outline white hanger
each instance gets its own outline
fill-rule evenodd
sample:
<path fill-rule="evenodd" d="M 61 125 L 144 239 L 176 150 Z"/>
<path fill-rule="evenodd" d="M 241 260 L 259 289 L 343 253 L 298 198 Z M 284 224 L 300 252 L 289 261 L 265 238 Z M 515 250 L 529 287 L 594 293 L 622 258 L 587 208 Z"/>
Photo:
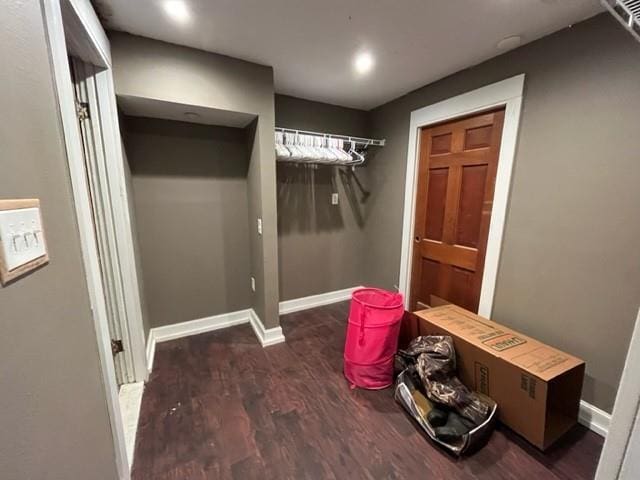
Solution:
<path fill-rule="evenodd" d="M 336 143 L 336 146 L 340 156 L 341 162 L 342 165 L 347 164 L 352 162 L 353 160 L 352 156 L 344 149 L 344 140 L 340 139 L 334 139 Z"/>
<path fill-rule="evenodd" d="M 304 153 L 297 144 L 297 138 L 298 134 L 291 133 L 285 132 L 285 146 L 290 153 L 291 154 L 290 159 L 292 161 L 303 161 L 304 157 Z"/>
<path fill-rule="evenodd" d="M 290 152 L 284 145 L 284 136 L 283 132 L 275 132 L 275 139 L 276 159 L 282 161 L 290 160 L 291 156 Z"/>
<path fill-rule="evenodd" d="M 349 152 L 348 153 L 353 156 L 356 158 L 352 160 L 354 161 L 348 165 L 355 167 L 356 165 L 360 165 L 364 163 L 365 162 L 365 158 L 363 155 L 356 151 L 355 146 L 355 142 L 351 140 L 351 147 Z"/>

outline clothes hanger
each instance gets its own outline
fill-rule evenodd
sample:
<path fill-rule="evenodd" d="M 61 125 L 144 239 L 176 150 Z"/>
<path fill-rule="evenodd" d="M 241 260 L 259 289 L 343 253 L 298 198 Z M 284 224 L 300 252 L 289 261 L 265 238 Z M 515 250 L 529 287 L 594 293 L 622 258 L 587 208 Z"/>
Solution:
<path fill-rule="evenodd" d="M 338 148 L 341 159 L 341 164 L 343 165 L 349 163 L 351 163 L 353 160 L 352 156 L 346 151 L 344 147 L 345 143 L 343 139 L 335 139 L 337 147 Z"/>
<path fill-rule="evenodd" d="M 291 155 L 289 160 L 296 162 L 302 161 L 304 157 L 303 151 L 296 145 L 297 141 L 296 142 L 297 133 L 288 133 L 288 132 L 284 134 L 285 138 L 285 146 L 289 151 Z"/>
<path fill-rule="evenodd" d="M 363 164 L 365 161 L 365 157 L 361 154 L 355 149 L 355 143 L 352 139 L 351 143 L 351 147 L 349 152 L 348 153 L 354 157 L 353 162 L 347 165 L 352 166 L 352 170 L 355 170 L 355 166 Z"/>
<path fill-rule="evenodd" d="M 339 159 L 336 153 L 332 149 L 330 145 L 330 138 L 326 136 L 320 137 L 316 137 L 315 142 L 316 146 L 322 151 L 323 155 L 323 163 L 330 164 L 335 164 Z"/>
<path fill-rule="evenodd" d="M 284 134 L 281 132 L 275 132 L 275 139 L 276 159 L 281 161 L 285 161 L 290 160 L 291 154 L 289 150 L 284 146 Z"/>
<path fill-rule="evenodd" d="M 340 139 L 332 138 L 327 138 L 327 142 L 330 150 L 336 159 L 334 163 L 341 165 L 346 161 L 351 161 L 351 156 L 346 153 L 343 149 L 343 144 Z"/>

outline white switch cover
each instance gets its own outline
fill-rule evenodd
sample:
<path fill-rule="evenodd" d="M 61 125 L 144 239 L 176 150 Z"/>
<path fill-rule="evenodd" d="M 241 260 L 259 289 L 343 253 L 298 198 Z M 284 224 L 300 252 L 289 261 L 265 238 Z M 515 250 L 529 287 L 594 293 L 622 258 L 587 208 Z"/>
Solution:
<path fill-rule="evenodd" d="M 255 277 L 252 276 L 251 279 L 251 288 L 254 293 L 256 290 L 256 286 Z"/>
<path fill-rule="evenodd" d="M 332 193 L 331 196 L 331 204 L 334 205 L 338 205 L 339 203 L 339 194 L 337 193 Z"/>
<path fill-rule="evenodd" d="M 257 230 L 259 235 L 262 235 L 263 231 L 262 224 L 262 220 L 261 218 L 257 218 Z"/>
<path fill-rule="evenodd" d="M 10 271 L 46 255 L 46 247 L 42 227 L 41 217 L 39 207 L 0 211 L 0 244 L 6 269 Z"/>

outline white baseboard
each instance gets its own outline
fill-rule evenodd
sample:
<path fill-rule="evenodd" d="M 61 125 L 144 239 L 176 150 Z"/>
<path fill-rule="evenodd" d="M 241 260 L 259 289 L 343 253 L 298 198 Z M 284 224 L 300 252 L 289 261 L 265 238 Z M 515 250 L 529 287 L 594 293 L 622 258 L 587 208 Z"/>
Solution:
<path fill-rule="evenodd" d="M 578 422 L 592 431 L 601 436 L 606 438 L 611 420 L 611 414 L 608 413 L 582 400 L 581 399 Z"/>
<path fill-rule="evenodd" d="M 250 323 L 259 342 L 264 347 L 284 342 L 285 338 L 280 327 L 265 329 L 261 321 L 253 309 L 243 310 L 165 326 L 152 328 L 149 333 L 146 350 L 148 370 L 152 371 L 156 347 L 157 343 L 164 342 L 199 334 L 205 333 L 238 325 Z"/>
<path fill-rule="evenodd" d="M 156 344 L 160 342 L 168 341 L 192 335 L 200 334 L 245 323 L 250 323 L 258 339 L 263 347 L 280 343 L 285 341 L 281 328 L 265 329 L 261 321 L 253 309 L 243 310 L 165 326 L 151 329 L 147 340 L 146 351 L 148 369 L 150 373 L 153 366 Z M 282 315 L 343 301 L 351 299 L 352 292 L 362 287 L 358 286 L 340 290 L 279 302 L 279 313 Z"/>
<path fill-rule="evenodd" d="M 252 308 L 250 311 L 250 322 L 256 336 L 263 347 L 269 346 L 284 342 L 285 340 L 281 327 L 266 329 L 265 328 L 261 320 Z"/>
<path fill-rule="evenodd" d="M 156 344 L 160 342 L 168 341 L 192 335 L 200 334 L 245 323 L 250 323 L 260 343 L 264 347 L 284 342 L 285 338 L 280 327 L 269 329 L 265 329 L 261 321 L 253 309 L 243 310 L 155 328 L 151 329 L 147 340 L 146 353 L 148 369 L 150 373 L 153 366 Z M 343 301 L 350 299 L 353 292 L 361 286 L 280 302 L 279 307 L 279 314 L 291 313 Z"/>
<path fill-rule="evenodd" d="M 146 345 L 147 370 L 151 373 L 153 366 L 156 345 L 156 341 L 154 333 L 154 329 L 150 329 Z"/>
<path fill-rule="evenodd" d="M 234 312 L 216 315 L 212 316 L 165 326 L 152 328 L 149 333 L 149 337 L 147 341 L 147 364 L 150 373 L 152 371 L 156 347 L 156 343 L 169 341 L 193 335 L 204 333 L 237 325 L 248 323 L 250 315 L 249 310 L 243 310 Z"/>
<path fill-rule="evenodd" d="M 198 334 L 204 333 L 245 323 L 249 321 L 250 310 L 239 311 L 221 314 L 203 318 L 155 328 L 152 329 L 156 343 L 163 342 Z"/>
<path fill-rule="evenodd" d="M 352 292 L 362 287 L 358 286 L 336 291 L 299 298 L 280 302 L 279 305 L 279 312 L 281 315 L 295 312 L 326 305 L 351 299 Z"/>

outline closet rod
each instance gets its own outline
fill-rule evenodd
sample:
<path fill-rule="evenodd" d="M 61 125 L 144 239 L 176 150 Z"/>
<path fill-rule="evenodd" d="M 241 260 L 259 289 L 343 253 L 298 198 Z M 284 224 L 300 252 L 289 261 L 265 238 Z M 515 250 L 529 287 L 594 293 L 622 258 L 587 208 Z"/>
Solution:
<path fill-rule="evenodd" d="M 384 139 L 374 139 L 333 134 L 300 130 L 279 127 L 275 127 L 275 131 L 280 132 L 285 132 L 298 134 L 318 136 L 328 138 L 334 138 L 344 140 L 349 142 L 353 142 L 358 145 L 367 146 L 375 146 L 384 147 L 386 140 Z"/>

